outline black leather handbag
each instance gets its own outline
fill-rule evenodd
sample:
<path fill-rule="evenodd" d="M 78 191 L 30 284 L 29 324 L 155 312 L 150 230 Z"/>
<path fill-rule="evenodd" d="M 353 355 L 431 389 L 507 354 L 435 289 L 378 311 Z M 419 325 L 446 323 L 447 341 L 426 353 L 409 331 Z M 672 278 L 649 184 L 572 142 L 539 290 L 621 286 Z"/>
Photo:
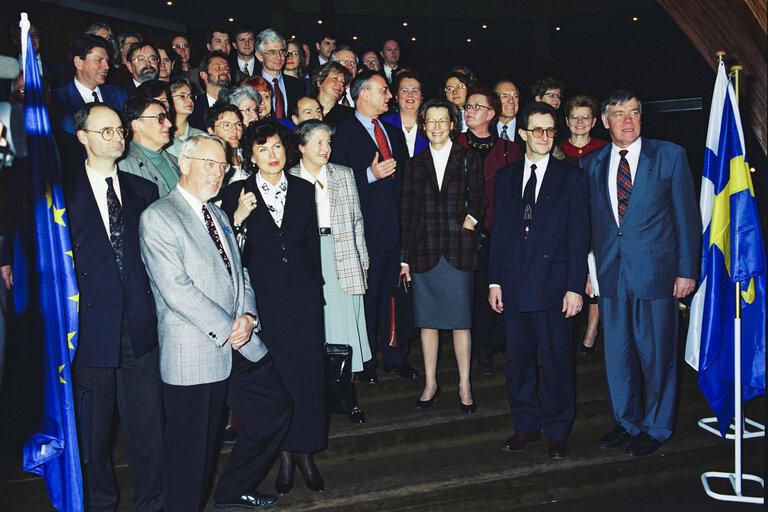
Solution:
<path fill-rule="evenodd" d="M 329 413 L 341 413 L 346 414 L 350 413 L 357 403 L 354 388 L 352 381 L 353 375 L 351 369 L 352 349 L 349 345 L 331 344 L 326 343 L 324 347 L 324 357 L 326 384 L 326 408 Z"/>

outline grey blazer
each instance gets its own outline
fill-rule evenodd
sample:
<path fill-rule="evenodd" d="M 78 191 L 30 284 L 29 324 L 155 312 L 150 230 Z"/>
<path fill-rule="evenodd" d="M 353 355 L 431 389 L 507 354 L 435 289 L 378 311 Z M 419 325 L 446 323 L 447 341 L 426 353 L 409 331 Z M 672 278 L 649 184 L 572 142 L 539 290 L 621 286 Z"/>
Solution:
<path fill-rule="evenodd" d="M 339 283 L 344 292 L 355 295 L 362 295 L 366 293 L 367 285 L 366 272 L 369 267 L 369 258 L 364 233 L 364 224 L 354 174 L 351 168 L 345 166 L 328 163 L 327 168 L 331 228 L 334 256 Z M 301 177 L 301 168 L 299 164 L 289 170 L 290 174 Z"/>
<path fill-rule="evenodd" d="M 158 200 L 148 207 L 141 216 L 139 229 L 141 253 L 147 269 L 157 308 L 161 375 L 163 382 L 173 385 L 194 385 L 221 381 L 229 377 L 232 364 L 232 348 L 227 342 L 235 318 L 247 311 L 256 312 L 255 297 L 247 271 L 242 264 L 236 240 L 226 215 L 215 205 L 208 203 L 209 211 L 221 228 L 219 234 L 231 262 L 232 278 L 228 273 L 222 258 L 203 223 L 180 193 L 177 186 L 165 197 Z M 249 341 L 238 351 L 247 359 L 256 362 L 266 355 L 267 349 L 255 332 Z"/>
<path fill-rule="evenodd" d="M 158 188 L 159 197 L 163 197 L 167 195 L 175 185 L 169 186 L 158 169 L 132 141 L 124 158 L 118 162 L 118 166 L 121 170 L 144 178 L 155 184 Z M 175 173 L 177 182 L 180 175 L 177 159 L 166 150 L 162 153 L 168 164 Z"/>

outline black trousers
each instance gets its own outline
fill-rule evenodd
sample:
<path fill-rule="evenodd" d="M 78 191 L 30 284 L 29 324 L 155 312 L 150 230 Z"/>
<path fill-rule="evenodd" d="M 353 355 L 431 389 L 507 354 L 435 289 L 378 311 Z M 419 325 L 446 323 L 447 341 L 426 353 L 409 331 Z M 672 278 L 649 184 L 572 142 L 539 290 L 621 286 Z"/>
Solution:
<path fill-rule="evenodd" d="M 162 426 L 161 381 L 159 371 L 159 354 L 157 348 L 138 358 L 134 356 L 129 337 L 124 334 L 121 340 L 120 364 L 118 368 L 101 368 L 78 366 L 76 358 L 72 368 L 72 374 L 86 509 L 90 512 L 116 510 L 118 503 L 118 492 L 111 460 L 111 442 L 116 405 L 119 414 L 126 447 L 127 461 L 134 487 L 134 511 L 157 511 L 163 507 L 161 479 L 162 457 Z"/>
<path fill-rule="evenodd" d="M 471 333 L 472 337 L 472 350 L 475 355 L 485 350 L 490 356 L 493 349 L 505 347 L 506 331 L 503 315 L 495 312 L 490 307 L 488 299 L 489 292 L 488 269 L 482 269 L 474 272 L 473 317 Z"/>
<path fill-rule="evenodd" d="M 229 378 L 218 382 L 189 386 L 179 386 L 163 383 L 163 394 L 166 416 L 164 443 L 163 480 L 165 512 L 192 512 L 201 510 L 207 500 L 207 492 L 215 467 L 217 438 L 225 403 L 242 420 L 243 425 L 214 493 L 214 502 L 225 502 L 254 490 L 268 472 L 289 424 L 292 413 L 293 404 L 278 375 L 269 354 L 254 364 L 233 350 L 232 370 Z"/>

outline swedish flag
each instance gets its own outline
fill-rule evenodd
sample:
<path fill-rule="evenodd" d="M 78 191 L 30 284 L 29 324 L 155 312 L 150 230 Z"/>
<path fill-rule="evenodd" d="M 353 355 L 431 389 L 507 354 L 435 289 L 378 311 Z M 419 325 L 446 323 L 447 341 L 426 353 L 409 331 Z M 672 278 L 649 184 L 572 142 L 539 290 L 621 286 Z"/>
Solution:
<path fill-rule="evenodd" d="M 52 505 L 59 511 L 82 511 L 84 506 L 70 367 L 77 345 L 78 313 L 79 300 L 60 176 L 60 168 L 44 98 L 41 80 L 26 20 L 26 14 L 22 14 L 21 40 L 26 42 L 24 65 L 26 97 L 25 122 L 28 140 L 28 156 L 25 162 L 25 199 L 28 206 L 16 253 L 16 273 L 25 273 L 15 280 L 15 300 L 21 311 L 37 320 L 32 331 L 40 334 L 45 356 L 44 411 L 40 431 L 34 434 L 23 444 L 23 470 L 44 476 Z"/>
<path fill-rule="evenodd" d="M 685 360 L 699 372 L 699 385 L 717 417 L 721 434 L 725 436 L 734 413 L 734 345 L 735 283 L 741 282 L 742 331 L 742 370 L 741 381 L 744 401 L 765 393 L 765 329 L 766 289 L 765 252 L 752 182 L 746 156 L 743 131 L 734 91 L 726 76 L 724 64 L 720 62 L 711 107 L 701 191 L 700 208 L 704 227 L 702 273 L 700 286 L 692 302 Z"/>

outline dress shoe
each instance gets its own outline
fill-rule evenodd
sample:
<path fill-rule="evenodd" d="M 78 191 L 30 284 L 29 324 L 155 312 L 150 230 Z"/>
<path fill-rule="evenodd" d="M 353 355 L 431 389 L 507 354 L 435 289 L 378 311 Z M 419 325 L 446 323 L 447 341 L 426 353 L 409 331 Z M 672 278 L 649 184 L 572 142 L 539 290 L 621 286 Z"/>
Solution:
<path fill-rule="evenodd" d="M 399 365 L 393 366 L 384 365 L 384 371 L 387 373 L 394 374 L 406 379 L 416 379 L 420 377 L 420 373 L 415 369 L 407 362 L 404 362 Z"/>
<path fill-rule="evenodd" d="M 569 452 L 569 448 L 568 444 L 566 440 L 550 439 L 548 442 L 548 453 L 551 458 L 557 460 L 563 459 L 567 456 Z"/>
<path fill-rule="evenodd" d="M 375 368 L 366 368 L 357 373 L 357 378 L 359 382 L 363 383 L 374 384 L 378 383 L 378 377 Z"/>
<path fill-rule="evenodd" d="M 502 449 L 509 452 L 517 452 L 521 451 L 529 444 L 540 440 L 541 434 L 539 430 L 529 433 L 515 434 L 506 441 Z"/>
<path fill-rule="evenodd" d="M 646 432 L 641 432 L 631 441 L 626 451 L 628 455 L 636 457 L 642 457 L 650 455 L 657 451 L 662 444 L 662 443 L 654 438 Z"/>
<path fill-rule="evenodd" d="M 476 403 L 473 397 L 473 403 L 469 405 L 465 405 L 462 401 L 461 398 L 461 394 L 459 390 L 459 401 L 460 409 L 463 413 L 468 415 L 471 414 L 475 413 L 477 409 L 477 407 Z"/>
<path fill-rule="evenodd" d="M 215 510 L 220 510 L 224 511 L 228 510 L 232 510 L 236 508 L 245 508 L 253 510 L 260 510 L 270 508 L 276 505 L 279 501 L 278 497 L 270 494 L 253 493 L 249 493 L 240 496 L 240 497 L 222 502 L 214 502 L 214 506 Z"/>
<path fill-rule="evenodd" d="M 585 356 L 590 356 L 594 353 L 595 349 L 595 345 L 594 344 L 590 347 L 587 346 L 582 343 L 580 346 L 578 351 L 580 355 Z"/>
<path fill-rule="evenodd" d="M 607 449 L 608 448 L 615 448 L 629 442 L 634 438 L 625 428 L 618 424 L 617 424 L 613 430 L 602 437 L 598 443 L 599 447 Z"/>
<path fill-rule="evenodd" d="M 280 466 L 275 484 L 275 489 L 279 495 L 285 495 L 291 490 L 294 484 L 295 464 L 295 460 L 292 452 L 282 451 L 280 453 Z"/>
<path fill-rule="evenodd" d="M 481 373 L 486 376 L 491 376 L 494 371 L 494 362 L 492 357 L 490 353 L 486 350 L 480 350 L 477 355 L 478 364 L 478 368 Z"/>
<path fill-rule="evenodd" d="M 232 444 L 236 443 L 238 435 L 238 430 L 231 425 L 228 425 L 225 429 L 223 436 L 223 442 L 226 444 Z"/>
<path fill-rule="evenodd" d="M 360 424 L 365 423 L 366 419 L 365 415 L 361 409 L 357 405 L 348 414 L 349 421 L 353 423 Z"/>
<path fill-rule="evenodd" d="M 421 410 L 427 409 L 433 405 L 433 403 L 437 402 L 439 398 L 440 394 L 440 388 L 438 384 L 435 391 L 430 399 L 426 400 L 417 399 L 416 404 L 416 409 Z"/>
<path fill-rule="evenodd" d="M 308 488 L 313 491 L 318 492 L 322 492 L 324 488 L 324 482 L 314 462 L 312 453 L 297 453 L 297 464 Z"/>

